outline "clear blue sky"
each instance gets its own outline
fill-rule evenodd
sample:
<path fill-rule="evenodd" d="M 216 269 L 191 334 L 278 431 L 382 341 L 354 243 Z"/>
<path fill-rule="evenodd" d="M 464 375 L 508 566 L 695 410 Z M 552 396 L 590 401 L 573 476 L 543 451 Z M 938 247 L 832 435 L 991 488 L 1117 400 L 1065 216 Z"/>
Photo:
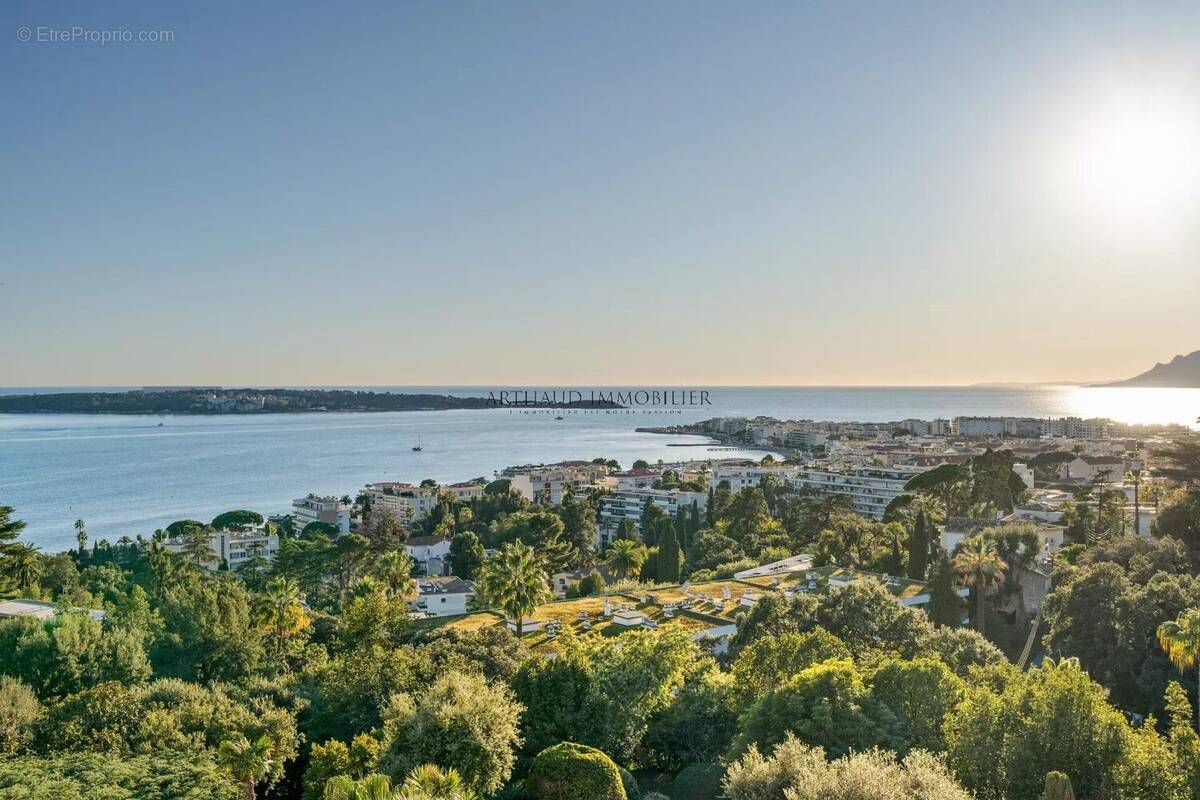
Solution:
<path fill-rule="evenodd" d="M 1196 166 L 1176 163 L 1172 141 L 1189 141 L 1200 94 L 1200 3 L 796 3 L 599 2 L 87 3 L 7 2 L 0 6 L 0 176 L 0 384 L 871 384 L 1110 378 L 1200 347 L 1200 220 L 1195 191 L 1170 182 Z M 169 43 L 18 42 L 20 28 L 172 30 Z M 1078 169 L 1062 167 L 1083 152 L 1103 156 L 1104 170 Z"/>

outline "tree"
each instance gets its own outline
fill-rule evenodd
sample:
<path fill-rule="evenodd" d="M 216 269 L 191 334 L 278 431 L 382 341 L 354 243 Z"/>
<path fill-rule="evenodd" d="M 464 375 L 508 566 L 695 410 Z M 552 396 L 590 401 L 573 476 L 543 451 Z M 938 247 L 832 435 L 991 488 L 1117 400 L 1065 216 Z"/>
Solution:
<path fill-rule="evenodd" d="M 16 512 L 9 506 L 0 505 L 0 557 L 7 555 L 9 549 L 27 525 L 23 520 L 15 519 L 11 516 Z"/>
<path fill-rule="evenodd" d="M 730 766 L 723 783 L 724 796 L 730 800 L 878 800 L 916 799 L 925 800 L 970 800 L 970 795 L 962 788 L 940 760 L 924 752 L 914 752 L 899 762 L 894 754 L 875 751 L 858 753 L 828 762 L 820 748 L 808 746 L 789 733 L 780 745 L 766 758 L 755 747 Z"/>
<path fill-rule="evenodd" d="M 28 757 L 0 759 L 0 796 L 19 798 L 50 798 L 66 800 L 177 800 L 184 797 L 199 800 L 234 800 L 240 796 L 240 789 L 224 770 L 219 769 L 208 752 L 191 750 L 174 751 L 158 748 L 147 755 L 121 756 L 86 751 L 57 754 L 46 758 Z"/>
<path fill-rule="evenodd" d="M 158 606 L 163 622 L 163 634 L 151 643 L 150 655 L 157 674 L 193 680 L 235 680 L 254 671 L 263 655 L 261 635 L 255 621 L 249 596 L 241 582 L 232 577 L 206 577 L 192 574 L 187 580 L 166 589 Z"/>
<path fill-rule="evenodd" d="M 760 697 L 745 714 L 742 730 L 731 747 L 731 756 L 744 755 L 752 746 L 769 749 L 783 742 L 789 732 L 797 735 L 801 740 L 822 747 L 831 757 L 878 746 L 894 750 L 902 749 L 904 740 L 900 723 L 890 709 L 871 696 L 859 672 L 850 660 L 830 660 L 807 668 L 777 688 Z"/>
<path fill-rule="evenodd" d="M 526 789 L 535 800 L 578 800 L 583 797 L 592 800 L 627 800 L 618 766 L 604 752 L 584 745 L 564 742 L 545 749 L 534 758 L 524 784 Z"/>
<path fill-rule="evenodd" d="M 1153 452 L 1155 456 L 1168 462 L 1170 466 L 1156 469 L 1154 474 L 1189 485 L 1190 487 L 1200 489 L 1200 442 L 1186 439 L 1175 441 L 1170 447 Z"/>
<path fill-rule="evenodd" d="M 926 576 L 930 538 L 928 520 L 925 510 L 920 510 L 917 515 L 911 532 L 908 538 L 908 578 L 915 580 L 924 581 Z"/>
<path fill-rule="evenodd" d="M 1055 769 L 1068 775 L 1082 798 L 1106 797 L 1129 748 L 1129 729 L 1122 715 L 1107 703 L 1105 689 L 1092 681 L 1074 660 L 1045 659 L 1040 667 L 1023 674 L 1010 669 L 994 686 L 987 681 L 968 686 L 964 699 L 945 721 L 948 763 L 965 786 L 979 800 L 1017 800 L 1035 797 L 1041 792 L 1045 774 Z"/>
<path fill-rule="evenodd" d="M 630 539 L 621 538 L 614 540 L 606 558 L 606 563 L 618 578 L 623 580 L 632 572 L 638 571 L 646 559 L 647 553 L 646 547 L 637 541 Z"/>
<path fill-rule="evenodd" d="M 8 756 L 22 750 L 32 737 L 34 725 L 44 717 L 44 709 L 31 688 L 20 680 L 4 675 L 0 675 L 0 758 Z"/>
<path fill-rule="evenodd" d="M 180 535 L 182 542 L 182 551 L 189 560 L 198 568 L 218 561 L 218 556 L 212 548 L 211 543 L 212 536 L 209 530 L 199 525 L 190 525 L 183 528 Z"/>
<path fill-rule="evenodd" d="M 961 699 L 965 688 L 964 682 L 959 678 L 941 661 L 928 658 L 920 658 L 912 660 L 888 659 L 880 663 L 870 675 L 871 695 L 889 708 L 898 718 L 903 727 L 906 743 L 904 751 L 919 749 L 937 752 L 945 751 L 943 731 L 944 720 Z"/>
<path fill-rule="evenodd" d="M 83 519 L 77 519 L 74 524 L 78 548 L 78 552 L 81 558 L 84 554 L 88 538 L 87 535 L 85 523 Z"/>
<path fill-rule="evenodd" d="M 631 540 L 636 541 L 638 537 L 637 525 L 632 518 L 626 517 L 621 520 L 617 527 L 614 537 L 614 541 L 625 540 Z"/>
<path fill-rule="evenodd" d="M 379 579 L 386 590 L 393 597 L 406 602 L 416 600 L 419 593 L 416 583 L 412 575 L 416 563 L 406 551 L 394 550 L 385 553 L 380 556 L 373 567 L 373 573 Z"/>
<path fill-rule="evenodd" d="M 17 589 L 27 594 L 40 595 L 37 588 L 42 572 L 41 558 L 38 547 L 21 543 L 9 544 L 2 566 L 6 575 L 13 583 Z"/>
<path fill-rule="evenodd" d="M 715 762 L 726 753 L 738 729 L 738 715 L 741 709 L 735 700 L 736 678 L 712 664 L 689 674 L 671 703 L 650 718 L 642 746 L 649 763 L 671 774 L 691 764 Z"/>
<path fill-rule="evenodd" d="M 213 529 L 220 530 L 260 526 L 264 524 L 264 519 L 262 515 L 248 510 L 231 510 L 218 515 L 212 520 L 211 525 Z"/>
<path fill-rule="evenodd" d="M 233 739 L 222 742 L 218 750 L 218 761 L 234 778 L 241 785 L 243 800 L 254 800 L 256 794 L 255 785 L 270 772 L 273 766 L 273 750 L 271 740 L 266 736 L 261 736 L 252 743 L 243 734 Z"/>
<path fill-rule="evenodd" d="M 850 659 L 851 654 L 845 643 L 824 629 L 818 628 L 802 633 L 788 632 L 775 636 L 761 637 L 739 652 L 732 665 L 733 693 L 739 706 L 748 706 L 758 697 L 784 683 L 793 676 L 814 665 L 827 660 Z"/>
<path fill-rule="evenodd" d="M 600 571 L 593 570 L 582 577 L 577 587 L 578 596 L 583 597 L 593 596 L 601 594 L 607 585 Z"/>
<path fill-rule="evenodd" d="M 466 531 L 454 536 L 451 541 L 448 556 L 451 573 L 465 580 L 474 580 L 484 563 L 486 557 L 483 546 L 479 538 L 474 532 Z"/>
<path fill-rule="evenodd" d="M 681 557 L 680 548 L 676 538 L 673 524 L 667 526 L 660 536 L 657 557 L 657 581 L 668 583 L 677 583 L 681 578 Z"/>
<path fill-rule="evenodd" d="M 444 770 L 433 764 L 426 764 L 415 768 L 406 776 L 396 795 L 394 800 L 478 800 L 478 794 L 470 788 L 458 771 L 452 768 Z"/>
<path fill-rule="evenodd" d="M 995 543 L 986 537 L 974 536 L 960 543 L 959 551 L 953 561 L 955 569 L 965 584 L 971 587 L 976 603 L 976 626 L 980 633 L 985 632 L 985 606 L 984 599 L 986 591 L 1002 583 L 1007 565 L 997 554 Z"/>
<path fill-rule="evenodd" d="M 943 552 L 930 570 L 927 588 L 930 600 L 926 610 L 931 621 L 936 624 L 951 627 L 958 627 L 962 621 L 962 599 L 958 593 L 955 568 L 949 556 Z"/>
<path fill-rule="evenodd" d="M 335 776 L 325 782 L 322 800 L 397 800 L 399 793 L 393 790 L 391 781 L 386 775 L 376 774 L 371 774 L 356 780 L 344 775 Z"/>
<path fill-rule="evenodd" d="M 1200 653 L 1200 609 L 1188 609 L 1177 619 L 1164 622 L 1158 627 L 1157 634 L 1159 645 L 1179 670 L 1183 671 L 1193 666 L 1197 667 L 1198 684 L 1200 684 L 1200 663 L 1197 658 Z M 1197 708 L 1200 721 L 1200 698 L 1198 698 Z"/>
<path fill-rule="evenodd" d="M 523 624 L 526 617 L 540 604 L 549 600 L 552 596 L 541 559 L 537 556 L 532 548 L 516 540 L 504 546 L 500 553 L 485 563 L 476 586 L 477 593 L 482 601 L 500 608 L 515 624 L 515 630 L 518 640 L 523 634 Z"/>
<path fill-rule="evenodd" d="M 444 674 L 419 696 L 398 695 L 393 698 L 385 715 L 382 750 L 379 762 L 384 772 L 396 780 L 416 767 L 426 763 L 457 769 L 472 789 L 484 795 L 491 795 L 509 779 L 516 759 L 515 752 L 521 743 L 518 727 L 522 706 L 513 699 L 507 687 L 489 682 L 479 674 Z"/>
<path fill-rule="evenodd" d="M 256 613 L 259 622 L 271 645 L 272 653 L 277 663 L 286 671 L 288 667 L 285 658 L 290 641 L 309 626 L 310 618 L 301 601 L 299 587 L 294 580 L 280 576 L 269 582 L 257 602 Z"/>

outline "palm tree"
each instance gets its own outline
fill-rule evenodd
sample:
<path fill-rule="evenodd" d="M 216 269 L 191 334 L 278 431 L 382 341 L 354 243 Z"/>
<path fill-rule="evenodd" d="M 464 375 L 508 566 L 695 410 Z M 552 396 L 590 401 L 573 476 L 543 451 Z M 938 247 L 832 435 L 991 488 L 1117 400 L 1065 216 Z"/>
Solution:
<path fill-rule="evenodd" d="M 150 579 L 150 587 L 156 595 L 161 596 L 166 587 L 175 577 L 179 570 L 179 563 L 175 554 L 167 550 L 161 539 L 155 537 L 144 543 L 143 550 L 147 573 Z"/>
<path fill-rule="evenodd" d="M 288 667 L 283 657 L 289 640 L 307 627 L 310 621 L 302 603 L 299 587 L 295 580 L 285 577 L 276 577 L 268 583 L 260 597 L 256 612 L 260 624 L 268 634 L 273 645 L 274 655 L 286 671 Z"/>
<path fill-rule="evenodd" d="M 373 571 L 386 587 L 390 595 L 400 600 L 407 601 L 416 600 L 418 593 L 416 583 L 412 577 L 414 561 L 406 552 L 396 550 L 385 553 L 377 560 Z"/>
<path fill-rule="evenodd" d="M 408 774 L 395 797 L 395 800 L 477 800 L 478 796 L 466 783 L 460 774 L 453 768 L 443 770 L 434 764 L 425 764 L 415 768 Z"/>
<path fill-rule="evenodd" d="M 371 774 L 357 781 L 344 775 L 340 775 L 330 779 L 325 785 L 323 796 L 324 800 L 399 800 L 399 794 L 393 791 L 390 780 L 386 775 L 376 774 Z"/>
<path fill-rule="evenodd" d="M 621 579 L 626 578 L 630 572 L 639 570 L 647 557 L 647 548 L 641 543 L 631 539 L 615 539 L 606 557 L 606 565 Z"/>
<path fill-rule="evenodd" d="M 182 550 L 193 562 L 198 567 L 216 561 L 219 556 L 212 550 L 210 532 L 205 528 L 196 525 L 192 525 L 185 528 L 182 535 Z"/>
<path fill-rule="evenodd" d="M 523 632 L 523 621 L 539 604 L 552 598 L 543 563 L 532 548 L 519 541 L 514 541 L 504 546 L 500 553 L 484 564 L 477 585 L 477 591 L 483 600 L 502 609 L 508 617 L 515 620 L 516 634 L 519 639 Z"/>
<path fill-rule="evenodd" d="M 954 558 L 954 566 L 963 583 L 971 587 L 976 599 L 976 628 L 982 635 L 985 629 L 984 596 L 986 589 L 1003 584 L 1005 571 L 1007 565 L 997 553 L 994 541 L 982 536 L 974 536 L 961 543 L 959 552 Z"/>
<path fill-rule="evenodd" d="M 261 736 L 251 744 L 244 735 L 239 734 L 235 739 L 222 741 L 218 749 L 218 762 L 241 784 L 243 800 L 255 800 L 255 785 L 270 773 L 274 766 L 273 745 L 266 735 Z"/>
<path fill-rule="evenodd" d="M 74 528 L 75 529 L 79 555 L 82 556 L 86 548 L 87 540 L 87 534 L 84 520 L 80 518 L 75 521 Z"/>
<path fill-rule="evenodd" d="M 1188 609 L 1175 620 L 1163 622 L 1157 629 L 1157 637 L 1160 646 L 1172 662 L 1181 672 L 1194 665 L 1197 667 L 1197 675 L 1200 680 L 1200 662 L 1197 657 L 1200 652 L 1200 609 Z M 1197 711 L 1198 726 L 1200 724 L 1200 694 L 1198 694 Z"/>
<path fill-rule="evenodd" d="M 38 547 L 21 543 L 15 543 L 8 547 L 5 570 L 8 576 L 19 588 L 32 593 L 41 577 L 43 568 Z"/>

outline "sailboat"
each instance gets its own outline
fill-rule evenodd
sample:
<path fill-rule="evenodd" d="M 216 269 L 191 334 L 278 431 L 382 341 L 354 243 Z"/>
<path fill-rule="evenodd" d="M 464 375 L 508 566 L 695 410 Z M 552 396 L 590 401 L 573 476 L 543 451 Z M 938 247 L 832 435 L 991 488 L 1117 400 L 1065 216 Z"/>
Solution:
<path fill-rule="evenodd" d="M 419 436 L 417 444 L 412 447 L 412 451 L 417 452 L 421 452 L 423 449 L 420 438 Z"/>

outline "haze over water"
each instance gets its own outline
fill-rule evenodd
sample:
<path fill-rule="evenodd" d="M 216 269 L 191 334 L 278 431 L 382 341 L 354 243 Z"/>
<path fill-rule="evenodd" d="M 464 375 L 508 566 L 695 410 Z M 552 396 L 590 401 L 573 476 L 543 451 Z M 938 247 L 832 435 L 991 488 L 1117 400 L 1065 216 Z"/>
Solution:
<path fill-rule="evenodd" d="M 670 413 L 564 412 L 560 422 L 553 413 L 498 410 L 378 413 L 188 416 L 0 415 L 0 504 L 13 506 L 29 526 L 25 538 L 51 552 L 74 545 L 73 520 L 83 517 L 93 538 L 146 535 L 180 517 L 206 520 L 230 508 L 249 508 L 265 513 L 286 512 L 292 499 L 310 492 L 353 495 L 366 482 L 384 480 L 449 482 L 491 475 L 506 466 L 568 459 L 615 458 L 626 468 L 638 457 L 649 461 L 762 454 L 671 445 L 705 440 L 634 432 L 635 427 L 679 424 L 716 416 L 770 416 L 795 419 L 882 421 L 963 415 L 1102 416 L 1125 422 L 1195 424 L 1200 411 L 1200 389 L 1099 389 L 1039 385 L 1034 387 L 721 387 L 709 389 L 712 405 Z M 394 391 L 437 391 L 463 395 L 487 394 L 486 388 L 410 387 Z M 411 451 L 419 436 L 424 451 Z"/>

